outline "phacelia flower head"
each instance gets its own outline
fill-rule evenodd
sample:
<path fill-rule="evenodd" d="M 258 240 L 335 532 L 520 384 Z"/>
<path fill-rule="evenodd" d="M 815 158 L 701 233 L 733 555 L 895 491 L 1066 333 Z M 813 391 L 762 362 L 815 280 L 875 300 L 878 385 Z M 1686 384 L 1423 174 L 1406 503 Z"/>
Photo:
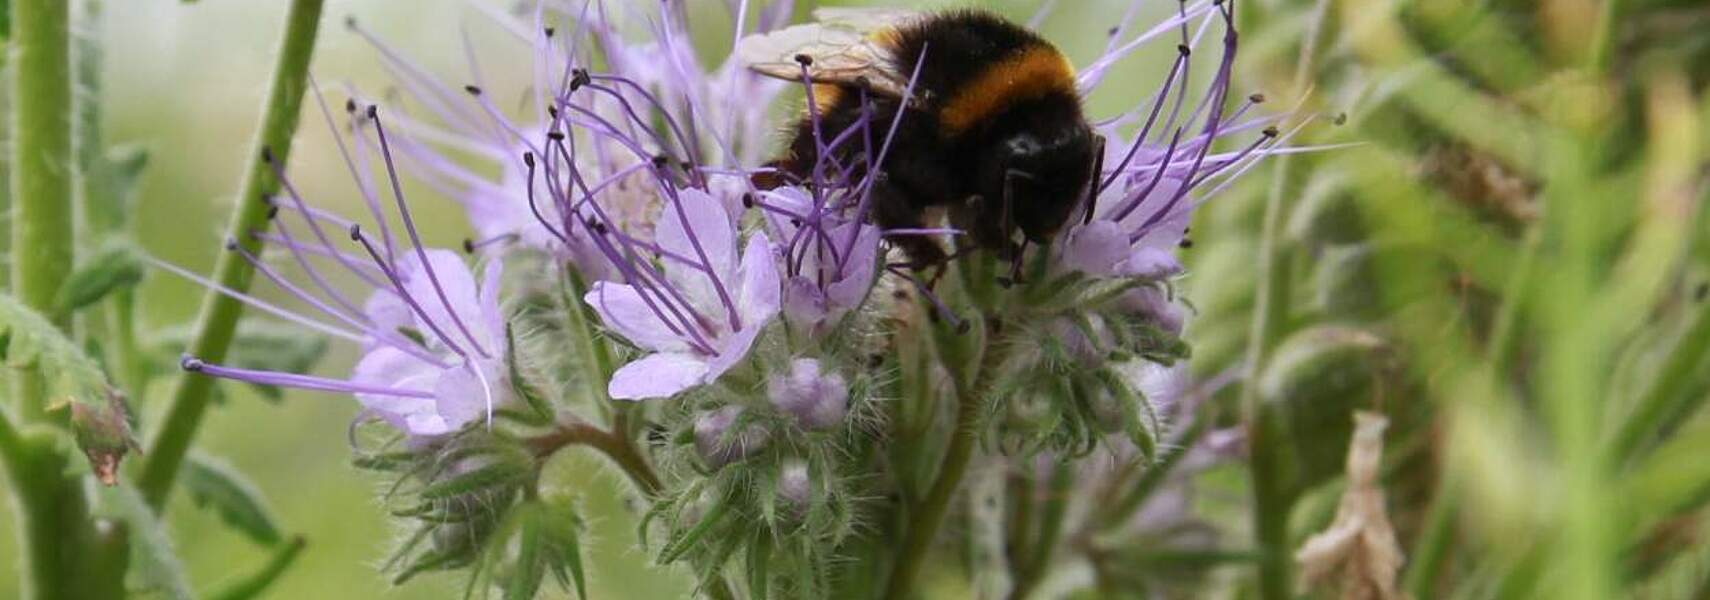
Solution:
<path fill-rule="evenodd" d="M 374 141 L 359 134 L 358 150 L 377 147 L 387 169 L 391 199 L 405 231 L 394 233 L 375 187 L 360 176 L 357 183 L 381 235 L 376 238 L 355 222 L 307 203 L 278 166 L 274 170 L 285 191 L 284 197 L 268 199 L 273 231 L 254 231 L 249 234 L 285 253 L 309 283 L 297 284 L 277 268 L 234 241 L 227 244 L 265 278 L 318 313 L 318 317 L 298 313 L 224 287 L 171 265 L 156 264 L 234 297 L 259 310 L 359 345 L 364 352 L 349 379 L 333 379 L 303 374 L 260 371 L 211 363 L 194 356 L 183 357 L 182 368 L 211 376 L 260 384 L 353 394 L 365 408 L 365 414 L 382 420 L 413 438 L 430 438 L 455 432 L 470 424 L 490 418 L 494 409 L 510 401 L 506 323 L 499 296 L 503 265 L 495 258 L 479 274 L 456 252 L 424 246 L 397 178 L 392 150 L 376 109 L 370 106 L 360 117 L 373 126 Z M 360 291 L 341 289 L 328 275 L 340 270 L 360 283 Z M 348 159 L 352 155 L 340 137 L 340 149 Z M 354 297 L 367 294 L 359 304 Z"/>

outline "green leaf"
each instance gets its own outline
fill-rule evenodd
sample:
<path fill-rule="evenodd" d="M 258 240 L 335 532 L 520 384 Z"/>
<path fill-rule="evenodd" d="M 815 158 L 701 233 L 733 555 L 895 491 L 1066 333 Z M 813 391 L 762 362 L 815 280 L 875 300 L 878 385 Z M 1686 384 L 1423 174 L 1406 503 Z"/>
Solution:
<path fill-rule="evenodd" d="M 119 463 L 127 452 L 136 446 L 132 431 L 131 414 L 121 393 L 109 384 L 99 365 L 40 314 L 7 295 L 0 294 L 0 359 L 10 369 L 37 369 L 48 382 L 49 410 L 67 409 L 70 413 L 70 421 L 79 446 L 88 458 L 97 476 L 108 485 L 115 483 Z"/>
<path fill-rule="evenodd" d="M 301 537 L 294 537 L 285 544 L 281 545 L 263 567 L 254 573 L 222 586 L 206 595 L 209 600 L 248 600 L 262 596 L 297 559 L 305 545 L 305 540 Z"/>
<path fill-rule="evenodd" d="M 62 283 L 55 300 L 55 311 L 60 314 L 68 314 L 96 303 L 114 291 L 135 286 L 143 279 L 145 269 L 136 249 L 130 243 L 117 239 L 113 239 L 104 244 L 98 251 L 81 265 Z"/>
<path fill-rule="evenodd" d="M 328 347 L 327 339 L 297 328 L 262 319 L 244 319 L 239 325 L 226 361 L 230 365 L 247 369 L 295 373 L 302 373 L 311 369 L 325 353 Z M 160 355 L 176 356 L 188 346 L 191 330 L 186 327 L 176 327 L 156 334 Z M 277 402 L 283 398 L 283 390 L 275 386 L 247 384 L 267 400 Z"/>
<path fill-rule="evenodd" d="M 177 600 L 186 600 L 193 597 L 187 575 L 163 523 L 159 521 L 134 487 L 125 484 L 103 489 L 98 492 L 95 514 L 124 521 L 130 529 L 130 571 L 138 587 Z"/>
<path fill-rule="evenodd" d="M 585 571 L 582 559 L 580 536 L 584 522 L 571 504 L 545 504 L 540 525 L 547 556 L 547 564 L 560 584 L 567 587 L 573 585 L 577 598 L 588 599 L 585 587 Z"/>
<path fill-rule="evenodd" d="M 496 488 L 506 488 L 524 481 L 532 474 L 533 469 L 526 459 L 520 460 L 506 460 L 502 459 L 467 472 L 436 481 L 426 486 L 420 491 L 419 496 L 425 500 L 441 500 L 466 494 L 486 491 Z"/>
<path fill-rule="evenodd" d="M 1257 381 L 1259 397 L 1275 407 L 1289 438 L 1299 466 L 1298 480 L 1293 482 L 1298 491 L 1341 473 L 1352 428 L 1352 410 L 1371 406 L 1387 383 L 1385 375 L 1389 359 L 1386 341 L 1365 330 L 1341 326 L 1321 325 L 1297 332 L 1280 344 Z"/>
<path fill-rule="evenodd" d="M 265 503 L 262 493 L 236 469 L 217 458 L 200 455 L 191 455 L 181 476 L 181 485 L 188 491 L 193 502 L 199 507 L 212 510 L 228 525 L 238 530 L 257 543 L 270 546 L 279 544 L 283 538 L 272 514 Z"/>

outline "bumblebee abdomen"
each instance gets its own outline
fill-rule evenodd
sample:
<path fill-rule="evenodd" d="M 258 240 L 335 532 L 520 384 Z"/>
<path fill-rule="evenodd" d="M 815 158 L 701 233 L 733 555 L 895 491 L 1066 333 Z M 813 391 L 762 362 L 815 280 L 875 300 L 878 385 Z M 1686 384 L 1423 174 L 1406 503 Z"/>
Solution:
<path fill-rule="evenodd" d="M 918 63 L 921 68 L 917 87 L 929 92 L 943 134 L 952 138 L 1019 104 L 1050 97 L 1078 103 L 1074 68 L 1055 47 L 1031 31 L 986 11 L 962 10 L 938 14 L 900 27 L 884 37 L 892 49 L 895 70 L 911 75 Z"/>

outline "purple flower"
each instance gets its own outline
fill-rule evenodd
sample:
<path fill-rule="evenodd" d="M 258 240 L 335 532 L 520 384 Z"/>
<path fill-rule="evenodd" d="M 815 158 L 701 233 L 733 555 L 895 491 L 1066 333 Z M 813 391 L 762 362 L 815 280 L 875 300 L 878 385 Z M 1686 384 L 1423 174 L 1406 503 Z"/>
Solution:
<path fill-rule="evenodd" d="M 808 192 L 798 187 L 784 187 L 761 194 L 757 200 L 780 239 L 788 242 L 785 267 L 787 274 L 784 292 L 784 314 L 790 324 L 817 335 L 824 333 L 864 302 L 875 280 L 880 256 L 880 231 L 877 227 L 850 219 L 828 210 Z"/>
<path fill-rule="evenodd" d="M 364 405 L 366 415 L 380 418 L 412 437 L 441 436 L 486 418 L 511 399 L 508 371 L 506 320 L 499 301 L 502 262 L 492 259 L 480 279 L 458 253 L 423 246 L 398 179 L 392 149 L 376 109 L 370 107 L 363 117 L 376 138 L 368 141 L 366 129 L 357 129 L 357 149 L 365 151 L 377 142 L 404 235 L 395 234 L 374 185 L 359 175 L 356 183 L 381 234 L 375 240 L 355 222 L 308 204 L 279 167 L 274 169 L 286 195 L 272 200 L 273 232 L 254 231 L 249 234 L 286 253 L 308 283 L 297 284 L 272 264 L 235 243 L 227 243 L 268 280 L 318 313 L 319 317 L 300 314 L 228 288 L 174 266 L 156 261 L 160 266 L 236 298 L 257 309 L 313 330 L 358 344 L 365 351 L 349 380 L 299 374 L 260 371 L 215 364 L 188 355 L 181 361 L 184 369 L 212 376 L 254 383 L 352 394 Z M 329 268 L 352 276 L 368 296 L 360 306 L 326 275 Z M 340 137 L 340 148 L 355 174 L 362 171 Z M 409 245 L 401 247 L 399 237 L 407 237 Z M 332 241 L 347 238 L 345 246 Z"/>
<path fill-rule="evenodd" d="M 770 241 L 762 231 L 752 234 L 739 255 L 738 232 L 716 199 L 703 191 L 692 188 L 681 190 L 671 212 L 657 226 L 657 247 L 662 267 L 657 270 L 641 261 L 625 263 L 627 284 L 598 281 L 583 298 L 601 317 L 606 326 L 651 354 L 619 368 L 607 389 L 613 398 L 633 400 L 668 397 L 697 386 L 711 383 L 745 357 L 758 336 L 779 312 L 780 281 Z"/>
<path fill-rule="evenodd" d="M 773 377 L 767 384 L 768 395 L 773 405 L 785 413 L 793 416 L 802 427 L 809 429 L 830 429 L 840 424 L 847 413 L 849 391 L 844 378 L 836 373 L 824 373 L 820 362 L 813 359 L 797 359 L 791 363 L 789 373 Z"/>

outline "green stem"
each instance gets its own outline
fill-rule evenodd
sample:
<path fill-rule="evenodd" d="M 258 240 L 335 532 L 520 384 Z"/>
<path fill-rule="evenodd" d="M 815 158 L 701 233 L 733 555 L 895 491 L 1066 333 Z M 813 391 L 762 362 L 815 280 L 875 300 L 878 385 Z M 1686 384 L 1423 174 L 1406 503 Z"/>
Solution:
<path fill-rule="evenodd" d="M 897 557 L 885 594 L 886 599 L 900 600 L 907 597 L 925 561 L 926 556 L 942 524 L 951 500 L 961 483 L 973 453 L 979 409 L 991 378 L 986 376 L 997 365 L 1002 364 L 1004 343 L 1000 341 L 985 349 L 985 353 L 974 361 L 974 373 L 958 373 L 961 369 L 951 368 L 951 377 L 957 390 L 955 419 L 949 443 L 932 486 L 908 519 L 902 548 Z M 966 340 L 952 339 L 947 342 L 940 339 L 941 353 L 949 344 L 966 343 Z M 943 361 L 948 365 L 967 364 L 958 358 Z M 953 332 L 939 337 L 957 337 Z"/>
<path fill-rule="evenodd" d="M 1258 572 L 1259 597 L 1265 600 L 1281 600 L 1289 597 L 1290 580 L 1288 516 L 1293 500 L 1289 485 L 1283 480 L 1286 471 L 1282 462 L 1282 451 L 1287 447 L 1276 444 L 1279 431 L 1273 412 L 1263 403 L 1253 382 L 1281 337 L 1286 324 L 1290 282 L 1290 263 L 1283 239 L 1283 224 L 1285 220 L 1285 191 L 1289 179 L 1290 159 L 1281 156 L 1276 167 L 1275 179 L 1265 204 L 1260 243 L 1260 273 L 1251 334 L 1246 357 L 1248 373 L 1242 399 L 1251 448 L 1249 466 L 1250 486 L 1253 494 L 1252 515 L 1255 541 L 1262 556 Z"/>
<path fill-rule="evenodd" d="M 529 441 L 530 446 L 536 456 L 544 458 L 569 445 L 586 445 L 604 454 L 617 465 L 648 498 L 656 498 L 663 488 L 662 483 L 647 461 L 622 434 L 612 431 L 607 431 L 586 422 L 572 422 L 560 426 L 552 432 Z"/>
<path fill-rule="evenodd" d="M 1436 586 L 1443 565 L 1454 543 L 1454 527 L 1458 514 L 1459 490 L 1451 474 L 1445 473 L 1427 514 L 1426 523 L 1412 551 L 1408 554 L 1409 562 L 1403 584 L 1413 598 L 1438 598 Z"/>
<path fill-rule="evenodd" d="M 26 305 L 52 317 L 56 326 L 69 332 L 70 318 L 51 309 L 63 278 L 74 267 L 74 183 L 72 75 L 70 66 L 69 3 L 64 0 L 17 0 L 12 6 L 13 91 L 12 153 L 12 293 Z M 23 423 L 46 419 L 45 381 L 33 369 L 15 372 L 13 394 Z"/>
<path fill-rule="evenodd" d="M 248 233 L 267 228 L 267 204 L 259 200 L 276 192 L 279 185 L 265 156 L 269 152 L 282 169 L 288 158 L 306 86 L 307 72 L 320 20 L 322 0 L 292 0 L 260 130 L 246 170 L 246 178 L 226 235 L 252 253 L 260 253 L 260 242 Z M 213 379 L 186 373 L 178 378 L 160 428 L 148 448 L 138 484 L 148 504 L 158 512 L 164 504 L 208 405 Z M 243 307 L 240 302 L 211 289 L 206 293 L 187 354 L 217 363 L 226 357 Z M 220 253 L 213 280 L 226 288 L 241 291 L 248 289 L 254 270 L 237 252 Z"/>

